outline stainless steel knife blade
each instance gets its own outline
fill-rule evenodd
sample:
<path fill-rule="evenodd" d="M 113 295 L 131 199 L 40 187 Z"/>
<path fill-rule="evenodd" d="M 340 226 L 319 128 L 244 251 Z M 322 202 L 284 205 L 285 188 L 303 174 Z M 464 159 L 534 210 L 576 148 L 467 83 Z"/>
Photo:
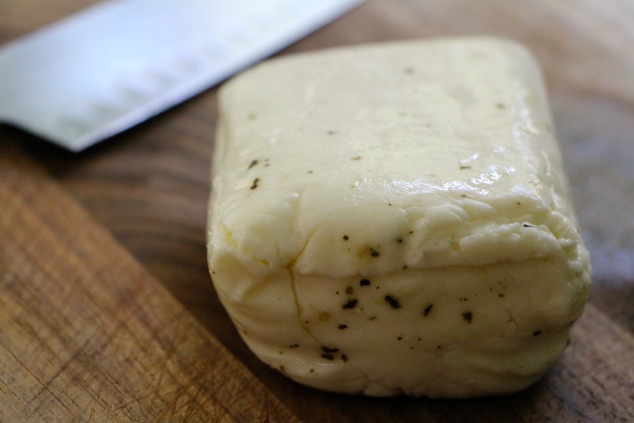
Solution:
<path fill-rule="evenodd" d="M 111 0 L 98 4 L 0 48 L 0 121 L 20 127 L 73 151 L 79 151 L 135 125 L 211 87 L 243 69 L 285 47 L 358 5 L 364 0 Z"/>

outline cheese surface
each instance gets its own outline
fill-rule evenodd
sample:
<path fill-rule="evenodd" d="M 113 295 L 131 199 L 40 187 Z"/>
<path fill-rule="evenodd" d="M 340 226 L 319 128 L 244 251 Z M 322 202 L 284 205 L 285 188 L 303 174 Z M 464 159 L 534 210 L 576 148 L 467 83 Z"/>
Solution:
<path fill-rule="evenodd" d="M 209 265 L 216 291 L 247 345 L 265 362 L 301 383 L 327 390 L 382 396 L 402 394 L 437 397 L 466 397 L 515 392 L 535 382 L 562 353 L 568 341 L 570 326 L 582 311 L 590 284 L 590 263 L 577 228 L 539 69 L 528 52 L 514 43 L 489 37 L 405 42 L 336 49 L 267 61 L 228 82 L 221 90 L 208 235 Z"/>

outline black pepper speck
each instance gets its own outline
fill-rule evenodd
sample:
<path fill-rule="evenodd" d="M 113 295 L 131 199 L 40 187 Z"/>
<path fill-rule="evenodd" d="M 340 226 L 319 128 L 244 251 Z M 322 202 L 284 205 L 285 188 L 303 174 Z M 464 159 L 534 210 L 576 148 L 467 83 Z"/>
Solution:
<path fill-rule="evenodd" d="M 390 295 L 386 295 L 384 298 L 385 300 L 391 307 L 395 309 L 399 309 L 401 306 L 398 300 L 393 297 Z"/>
<path fill-rule="evenodd" d="M 352 309 L 356 307 L 358 303 L 358 300 L 356 299 L 350 299 L 341 307 L 344 309 Z"/>

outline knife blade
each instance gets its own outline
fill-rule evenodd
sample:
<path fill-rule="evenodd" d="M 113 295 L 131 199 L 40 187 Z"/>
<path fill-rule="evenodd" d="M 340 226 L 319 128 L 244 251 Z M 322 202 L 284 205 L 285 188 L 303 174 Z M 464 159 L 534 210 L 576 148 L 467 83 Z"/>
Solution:
<path fill-rule="evenodd" d="M 110 0 L 93 6 L 0 48 L 0 121 L 17 126 L 72 151 L 77 152 L 127 129 L 209 88 L 294 42 L 360 4 L 363 0 L 126 0 Z"/>

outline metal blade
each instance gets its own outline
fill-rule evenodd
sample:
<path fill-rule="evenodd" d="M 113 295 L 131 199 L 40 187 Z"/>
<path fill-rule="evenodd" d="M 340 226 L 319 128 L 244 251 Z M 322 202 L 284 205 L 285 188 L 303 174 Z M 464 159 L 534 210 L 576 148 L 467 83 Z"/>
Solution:
<path fill-rule="evenodd" d="M 111 0 L 92 7 L 3 47 L 0 51 L 0 119 L 25 129 L 73 151 L 78 151 L 131 127 L 220 82 L 233 74 L 287 46 L 359 4 L 361 0 Z"/>

